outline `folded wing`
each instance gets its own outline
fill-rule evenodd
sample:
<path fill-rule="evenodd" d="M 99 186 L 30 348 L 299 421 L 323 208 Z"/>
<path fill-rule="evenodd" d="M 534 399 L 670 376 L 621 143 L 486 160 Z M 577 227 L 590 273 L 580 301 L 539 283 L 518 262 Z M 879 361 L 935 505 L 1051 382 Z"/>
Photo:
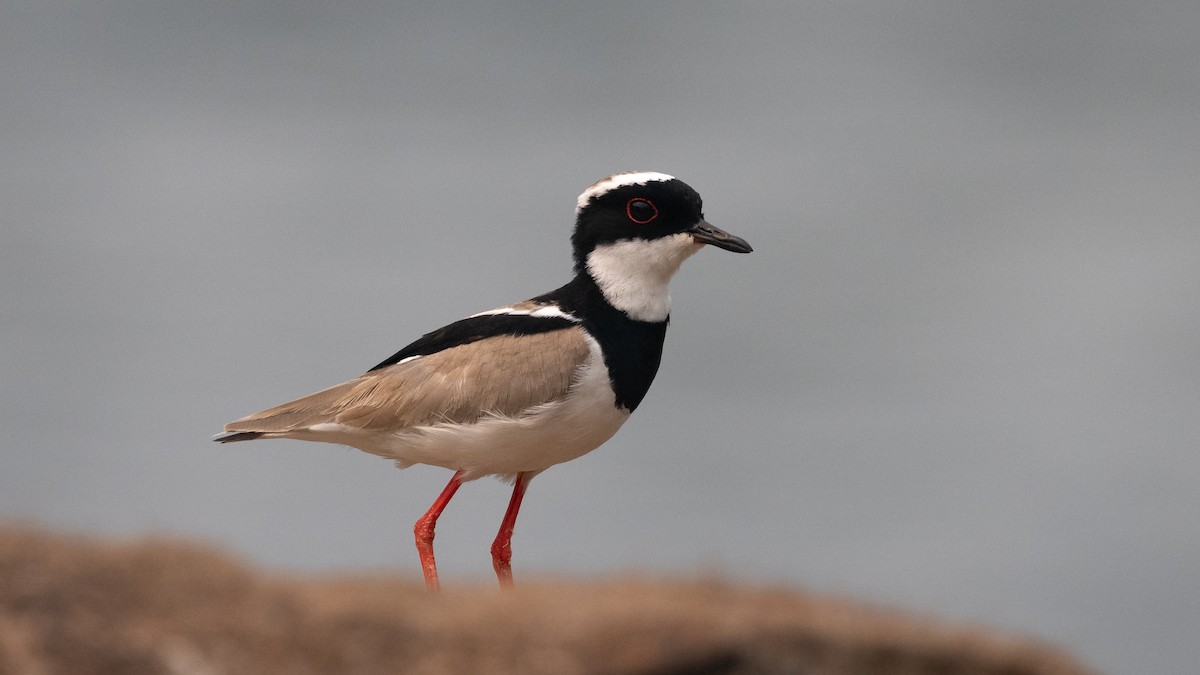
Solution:
<path fill-rule="evenodd" d="M 578 324 L 545 332 L 495 335 L 375 369 L 355 379 L 229 423 L 223 441 L 244 440 L 261 437 L 282 437 L 323 424 L 337 424 L 369 431 L 396 431 L 410 427 L 445 423 L 470 424 L 488 415 L 516 417 L 565 396 L 577 373 L 590 355 L 587 339 Z"/>

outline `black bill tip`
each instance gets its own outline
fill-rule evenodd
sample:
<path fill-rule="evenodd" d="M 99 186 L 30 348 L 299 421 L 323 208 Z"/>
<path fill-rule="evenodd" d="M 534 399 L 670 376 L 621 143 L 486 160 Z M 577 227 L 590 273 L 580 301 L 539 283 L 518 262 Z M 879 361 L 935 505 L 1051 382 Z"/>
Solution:
<path fill-rule="evenodd" d="M 739 253 L 750 253 L 753 249 L 746 240 L 730 234 L 704 220 L 700 220 L 686 232 L 692 235 L 697 242 L 713 245 L 723 249 Z"/>

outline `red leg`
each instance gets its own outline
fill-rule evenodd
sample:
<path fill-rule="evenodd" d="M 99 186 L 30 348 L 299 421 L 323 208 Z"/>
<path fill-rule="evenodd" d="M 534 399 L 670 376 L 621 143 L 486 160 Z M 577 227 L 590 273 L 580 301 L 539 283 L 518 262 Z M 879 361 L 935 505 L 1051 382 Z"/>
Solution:
<path fill-rule="evenodd" d="M 493 564 L 501 588 L 513 588 L 513 583 L 511 568 L 511 540 L 516 520 L 525 491 L 531 476 L 529 472 L 517 473 L 512 495 L 500 528 L 491 548 Z"/>
<path fill-rule="evenodd" d="M 427 511 L 414 525 L 414 530 L 416 545 L 420 558 L 424 577 L 427 587 L 431 591 L 438 591 L 440 587 L 433 549 L 436 521 L 455 493 L 461 485 L 461 476 L 464 472 L 460 470 L 455 473 L 438 497 Z"/>

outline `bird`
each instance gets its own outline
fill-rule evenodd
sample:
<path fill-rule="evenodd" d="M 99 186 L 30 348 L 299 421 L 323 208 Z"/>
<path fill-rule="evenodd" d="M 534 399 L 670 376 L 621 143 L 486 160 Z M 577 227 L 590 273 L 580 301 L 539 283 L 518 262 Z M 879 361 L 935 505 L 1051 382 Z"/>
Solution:
<path fill-rule="evenodd" d="M 402 469 L 419 463 L 453 470 L 452 478 L 413 529 L 424 580 L 430 592 L 440 588 L 433 543 L 437 519 L 463 483 L 493 475 L 512 482 L 512 494 L 490 553 L 500 588 L 513 588 L 511 540 L 520 506 L 531 478 L 552 466 L 580 457 L 608 441 L 640 405 L 658 371 L 671 308 L 668 283 L 686 259 L 708 245 L 740 254 L 753 251 L 749 243 L 705 221 L 700 194 L 676 177 L 656 171 L 628 171 L 607 176 L 586 188 L 577 198 L 571 243 L 575 275 L 562 287 L 530 299 L 474 314 L 421 336 L 357 378 L 228 423 L 213 440 L 224 443 L 261 439 L 296 439 L 346 445 L 392 460 Z"/>

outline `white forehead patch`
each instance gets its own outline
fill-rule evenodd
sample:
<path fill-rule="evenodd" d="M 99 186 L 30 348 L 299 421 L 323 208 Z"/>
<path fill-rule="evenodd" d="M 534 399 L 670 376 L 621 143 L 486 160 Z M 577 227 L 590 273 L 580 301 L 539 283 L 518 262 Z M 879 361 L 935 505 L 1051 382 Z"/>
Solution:
<path fill-rule="evenodd" d="M 649 182 L 675 180 L 674 176 L 658 172 L 627 172 L 613 175 L 596 182 L 586 190 L 578 197 L 576 210 L 577 214 L 585 208 L 590 201 L 612 190 L 629 185 L 644 185 Z"/>

